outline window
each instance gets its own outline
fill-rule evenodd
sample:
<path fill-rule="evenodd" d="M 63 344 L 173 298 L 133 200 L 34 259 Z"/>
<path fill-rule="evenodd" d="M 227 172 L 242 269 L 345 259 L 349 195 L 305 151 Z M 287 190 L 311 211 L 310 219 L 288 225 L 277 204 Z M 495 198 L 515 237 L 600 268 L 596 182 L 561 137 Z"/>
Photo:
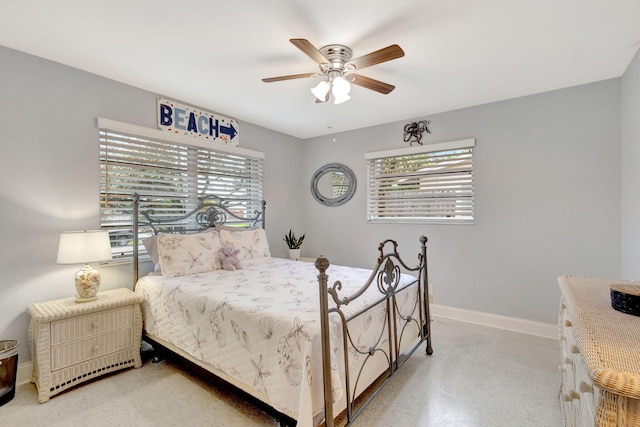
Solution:
<path fill-rule="evenodd" d="M 188 213 L 197 206 L 199 196 L 214 195 L 224 198 L 239 216 L 251 216 L 262 209 L 261 202 L 263 195 L 262 181 L 263 153 L 216 143 L 207 143 L 195 138 L 184 138 L 160 130 L 150 129 L 99 118 L 100 162 L 100 219 L 101 227 L 110 231 L 113 258 L 130 258 L 133 251 L 133 214 L 132 193 L 138 193 L 146 208 L 153 208 L 155 217 L 176 217 Z M 140 229 L 140 239 L 150 235 L 152 230 Z M 185 223 L 176 226 L 189 228 L 189 224 Z M 138 246 L 143 253 L 144 247 Z"/>
<path fill-rule="evenodd" d="M 368 183 L 367 202 L 367 222 L 448 223 L 472 223 L 474 219 L 474 195 L 473 150 L 476 141 L 472 139 L 366 154 Z"/>

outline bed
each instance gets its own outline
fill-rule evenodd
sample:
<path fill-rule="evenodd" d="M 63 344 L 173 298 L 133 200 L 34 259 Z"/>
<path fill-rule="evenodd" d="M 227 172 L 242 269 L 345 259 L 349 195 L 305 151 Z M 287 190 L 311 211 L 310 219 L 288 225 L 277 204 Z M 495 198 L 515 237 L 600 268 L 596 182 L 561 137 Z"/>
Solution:
<path fill-rule="evenodd" d="M 144 243 L 155 265 L 155 271 L 139 278 L 139 250 L 134 244 L 134 291 L 144 298 L 143 311 L 145 340 L 177 354 L 262 403 L 281 423 L 301 426 L 332 425 L 339 414 L 350 424 L 370 402 L 374 402 L 377 392 L 425 341 L 427 354 L 432 354 L 429 313 L 426 237 L 421 236 L 415 267 L 408 264 L 400 257 L 395 240 L 386 240 L 379 245 L 375 266 L 372 270 L 333 265 L 323 255 L 313 263 L 271 257 L 265 231 L 265 202 L 261 203 L 262 209 L 251 212 L 219 197 L 207 196 L 192 210 L 172 218 L 154 216 L 153 209 L 145 209 L 145 204 L 154 205 L 134 194 L 134 243 L 147 232 Z M 221 269 L 216 253 L 230 242 L 237 248 L 242 268 L 235 271 Z"/>

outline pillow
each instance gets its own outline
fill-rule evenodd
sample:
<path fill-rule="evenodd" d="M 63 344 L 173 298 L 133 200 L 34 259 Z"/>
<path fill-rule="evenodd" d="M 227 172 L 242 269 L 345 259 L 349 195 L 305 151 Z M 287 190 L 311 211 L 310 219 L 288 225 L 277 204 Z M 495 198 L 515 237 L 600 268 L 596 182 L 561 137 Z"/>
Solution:
<path fill-rule="evenodd" d="M 148 254 L 155 265 L 159 265 L 159 259 L 157 243 L 157 235 L 153 235 L 149 237 L 142 240 L 142 242 Z"/>
<path fill-rule="evenodd" d="M 194 234 L 161 234 L 157 236 L 157 244 L 160 263 L 163 275 L 169 277 L 174 277 L 210 271 L 220 269 L 220 264 L 217 258 L 217 254 L 221 247 L 221 241 L 218 233 L 214 231 Z"/>
<path fill-rule="evenodd" d="M 220 232 L 220 237 L 223 246 L 230 243 L 240 250 L 238 257 L 240 260 L 244 260 L 271 257 L 270 253 L 265 230 L 261 228 L 255 229 L 239 229 L 235 231 L 223 229 Z"/>
<path fill-rule="evenodd" d="M 155 271 L 160 271 L 160 263 L 158 251 L 157 240 L 158 235 L 153 235 L 147 238 L 141 240 L 147 252 L 155 266 Z M 206 233 L 215 232 L 215 228 L 209 228 L 199 233 Z"/>

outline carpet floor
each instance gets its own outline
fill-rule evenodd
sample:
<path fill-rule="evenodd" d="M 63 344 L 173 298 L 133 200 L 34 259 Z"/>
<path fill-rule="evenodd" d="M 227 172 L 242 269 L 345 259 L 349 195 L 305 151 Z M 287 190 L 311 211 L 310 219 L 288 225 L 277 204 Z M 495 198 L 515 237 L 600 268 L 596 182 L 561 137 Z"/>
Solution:
<path fill-rule="evenodd" d="M 432 323 L 433 355 L 427 356 L 422 348 L 415 353 L 376 397 L 375 402 L 367 408 L 355 422 L 353 426 L 490 427 L 559 427 L 563 424 L 558 395 L 560 380 L 558 369 L 560 358 L 559 343 L 555 340 L 435 317 Z M 34 426 L 122 426 L 277 426 L 273 418 L 215 382 L 200 377 L 179 362 L 167 360 L 153 365 L 146 354 L 142 368 L 126 370 L 100 378 L 57 395 L 45 404 L 38 404 L 36 387 L 32 384 L 18 385 L 14 399 L 0 408 L 0 426 Z"/>

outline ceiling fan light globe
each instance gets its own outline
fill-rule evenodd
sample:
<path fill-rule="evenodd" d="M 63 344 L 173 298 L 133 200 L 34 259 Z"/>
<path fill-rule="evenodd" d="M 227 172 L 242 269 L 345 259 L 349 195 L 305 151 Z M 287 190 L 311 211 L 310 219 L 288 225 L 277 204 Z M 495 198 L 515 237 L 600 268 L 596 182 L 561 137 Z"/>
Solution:
<path fill-rule="evenodd" d="M 343 98 L 349 94 L 351 88 L 351 84 L 342 76 L 337 76 L 339 77 L 334 78 L 332 86 L 332 94 L 337 98 Z"/>
<path fill-rule="evenodd" d="M 337 96 L 334 95 L 334 104 L 340 104 L 350 100 L 350 96 L 349 95 L 345 95 Z"/>
<path fill-rule="evenodd" d="M 320 101 L 325 101 L 330 88 L 329 84 L 328 82 L 323 80 L 323 81 L 319 82 L 315 87 L 311 88 L 311 91 L 314 96 Z"/>

